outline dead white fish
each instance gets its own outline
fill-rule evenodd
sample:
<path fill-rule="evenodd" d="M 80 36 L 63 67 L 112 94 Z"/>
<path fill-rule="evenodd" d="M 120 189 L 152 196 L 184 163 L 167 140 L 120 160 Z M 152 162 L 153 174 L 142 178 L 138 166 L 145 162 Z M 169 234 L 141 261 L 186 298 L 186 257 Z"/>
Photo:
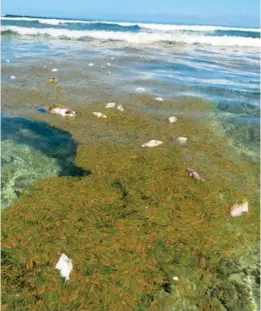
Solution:
<path fill-rule="evenodd" d="M 111 62 L 110 64 L 108 61 L 107 66 L 111 66 Z"/>
<path fill-rule="evenodd" d="M 146 90 L 144 89 L 146 88 L 140 87 L 135 90 L 139 92 L 144 92 Z"/>
<path fill-rule="evenodd" d="M 111 74 L 111 71 L 108 71 L 109 74 Z"/>
<path fill-rule="evenodd" d="M 57 72 L 59 70 L 57 68 L 53 68 L 51 71 L 53 72 Z"/>
<path fill-rule="evenodd" d="M 242 216 L 242 214 L 248 212 L 248 202 L 245 202 L 240 204 L 238 203 L 234 204 L 231 208 L 230 213 L 232 217 L 235 217 Z"/>
<path fill-rule="evenodd" d="M 89 63 L 88 66 L 91 67 L 95 65 L 93 63 Z"/>
<path fill-rule="evenodd" d="M 189 176 L 193 177 L 195 179 L 199 180 L 203 182 L 204 180 L 205 179 L 201 177 L 201 176 L 195 169 L 187 168 L 187 170 L 189 174 Z"/>
<path fill-rule="evenodd" d="M 143 148 L 146 147 L 155 147 L 160 145 L 164 143 L 163 142 L 158 140 L 151 140 L 148 142 L 143 144 L 142 146 Z"/>
<path fill-rule="evenodd" d="M 72 259 L 70 259 L 67 255 L 63 253 L 60 257 L 57 263 L 55 268 L 60 271 L 60 275 L 67 280 L 69 280 L 69 276 L 71 272 L 73 267 L 72 264 Z"/>
<path fill-rule="evenodd" d="M 16 79 L 16 77 L 14 76 L 10 76 L 10 79 Z"/>
<path fill-rule="evenodd" d="M 170 123 L 175 123 L 177 120 L 178 119 L 174 116 L 169 117 L 168 119 Z"/>
<path fill-rule="evenodd" d="M 118 105 L 117 108 L 119 110 L 123 112 L 124 111 L 124 107 L 122 105 Z"/>
<path fill-rule="evenodd" d="M 8 59 L 5 61 L 8 63 L 10 63 L 10 60 Z"/>
<path fill-rule="evenodd" d="M 75 111 L 71 110 L 67 108 L 61 108 L 57 107 L 55 108 L 54 108 L 50 110 L 49 109 L 49 113 L 59 115 L 65 117 L 74 117 L 75 115 Z"/>
<path fill-rule="evenodd" d="M 161 102 L 165 100 L 161 97 L 156 97 L 155 100 L 157 101 L 161 101 Z"/>
<path fill-rule="evenodd" d="M 182 145 L 186 144 L 187 140 L 187 138 L 185 137 L 178 137 L 177 139 L 180 144 Z"/>
<path fill-rule="evenodd" d="M 116 58 L 112 57 L 111 56 L 111 60 L 114 60 Z"/>
<path fill-rule="evenodd" d="M 179 279 L 179 277 L 175 276 L 173 276 L 173 280 L 176 281 L 180 280 Z"/>
<path fill-rule="evenodd" d="M 105 107 L 106 108 L 114 108 L 116 105 L 116 103 L 107 103 Z"/>
<path fill-rule="evenodd" d="M 93 112 L 93 116 L 94 115 L 99 118 L 106 118 L 108 117 L 104 114 L 100 112 Z"/>

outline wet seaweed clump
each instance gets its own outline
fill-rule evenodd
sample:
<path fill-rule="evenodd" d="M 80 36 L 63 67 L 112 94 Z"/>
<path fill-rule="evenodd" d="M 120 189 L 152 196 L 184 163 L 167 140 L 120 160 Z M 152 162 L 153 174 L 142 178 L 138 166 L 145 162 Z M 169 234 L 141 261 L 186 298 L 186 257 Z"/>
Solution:
<path fill-rule="evenodd" d="M 145 112 L 129 111 L 123 119 L 116 110 L 109 110 L 105 122 L 90 117 L 96 106 L 80 110 L 77 122 L 64 123 L 51 117 L 50 122 L 63 129 L 67 128 L 74 137 L 85 137 L 77 149 L 76 165 L 81 169 L 92 171 L 92 175 L 79 177 L 68 176 L 47 178 L 38 182 L 30 193 L 21 195 L 19 202 L 4 211 L 2 217 L 2 310 L 89 310 L 140 311 L 177 310 L 181 311 L 222 310 L 255 310 L 254 303 L 258 298 L 257 283 L 257 268 L 259 259 L 255 256 L 259 239 L 259 216 L 258 175 L 256 166 L 241 159 L 224 138 L 210 127 L 190 117 L 180 117 L 175 127 L 164 119 L 156 118 Z M 73 260 L 73 268 L 68 281 L 64 282 L 54 267 L 62 252 L 66 254 Z M 246 196 L 249 203 L 249 213 L 241 217 L 231 218 L 230 206 Z M 142 148 L 141 143 L 156 138 L 165 143 L 155 148 Z M 200 182 L 190 177 L 187 171 L 188 167 L 196 168 L 206 181 Z M 169 137 L 187 136 L 190 142 L 184 146 L 172 142 Z M 248 266 L 247 259 L 251 252 L 253 261 Z M 86 133 L 96 138 L 86 138 Z"/>

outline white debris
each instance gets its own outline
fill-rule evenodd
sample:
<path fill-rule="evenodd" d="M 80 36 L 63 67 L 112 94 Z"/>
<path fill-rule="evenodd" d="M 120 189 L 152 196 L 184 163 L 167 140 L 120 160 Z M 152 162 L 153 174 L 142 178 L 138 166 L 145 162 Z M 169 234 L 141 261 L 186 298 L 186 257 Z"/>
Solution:
<path fill-rule="evenodd" d="M 161 97 L 156 97 L 155 100 L 159 101 L 163 101 L 165 100 Z"/>
<path fill-rule="evenodd" d="M 110 66 L 111 66 L 111 63 L 108 62 L 107 65 Z"/>
<path fill-rule="evenodd" d="M 114 60 L 116 58 L 112 57 L 111 56 L 111 60 Z"/>
<path fill-rule="evenodd" d="M 53 68 L 51 71 L 53 72 L 57 72 L 59 70 L 57 68 Z"/>
<path fill-rule="evenodd" d="M 186 143 L 187 142 L 187 138 L 185 137 L 179 137 L 177 138 L 179 143 L 182 145 Z"/>
<path fill-rule="evenodd" d="M 88 66 L 91 67 L 95 65 L 93 63 L 89 63 Z"/>
<path fill-rule="evenodd" d="M 232 206 L 230 212 L 231 216 L 234 217 L 242 216 L 243 213 L 248 212 L 248 202 L 243 202 L 245 203 L 239 204 L 237 203 Z"/>
<path fill-rule="evenodd" d="M 152 140 L 148 142 L 143 144 L 142 146 L 143 148 L 146 147 L 155 147 L 160 145 L 164 143 L 163 142 L 158 140 Z"/>
<path fill-rule="evenodd" d="M 67 257 L 67 255 L 63 253 L 60 257 L 57 263 L 55 268 L 60 271 L 61 278 L 62 277 L 63 277 L 67 280 L 69 280 L 69 276 L 71 271 L 72 271 L 73 266 L 72 265 L 72 261 L 71 259 Z"/>
<path fill-rule="evenodd" d="M 45 66 L 44 64 L 44 68 L 47 68 L 46 64 Z"/>
<path fill-rule="evenodd" d="M 106 104 L 105 108 L 114 108 L 116 105 L 116 103 L 110 103 Z"/>
<path fill-rule="evenodd" d="M 177 276 L 173 276 L 173 280 L 176 281 L 180 280 L 179 279 Z"/>
<path fill-rule="evenodd" d="M 124 111 L 124 107 L 122 105 L 118 105 L 117 108 L 119 110 L 123 112 Z"/>
<path fill-rule="evenodd" d="M 146 90 L 144 89 L 146 88 L 140 87 L 135 90 L 139 92 L 144 92 Z"/>
<path fill-rule="evenodd" d="M 5 61 L 8 63 L 10 63 L 10 60 L 8 59 Z"/>
<path fill-rule="evenodd" d="M 51 109 L 49 112 L 52 114 L 60 115 L 64 117 L 66 116 L 73 117 L 75 116 L 75 111 L 71 110 L 67 108 L 61 108 L 58 107 Z"/>
<path fill-rule="evenodd" d="M 111 74 L 111 71 L 108 71 L 109 74 Z"/>
<path fill-rule="evenodd" d="M 94 115 L 99 118 L 106 118 L 108 117 L 104 114 L 100 112 L 93 112 L 93 116 Z"/>
<path fill-rule="evenodd" d="M 16 77 L 14 76 L 10 76 L 10 79 L 16 79 Z"/>
<path fill-rule="evenodd" d="M 104 67 L 102 64 L 101 68 L 103 69 Z"/>
<path fill-rule="evenodd" d="M 174 116 L 169 117 L 168 119 L 170 123 L 175 123 L 177 120 L 178 119 Z"/>

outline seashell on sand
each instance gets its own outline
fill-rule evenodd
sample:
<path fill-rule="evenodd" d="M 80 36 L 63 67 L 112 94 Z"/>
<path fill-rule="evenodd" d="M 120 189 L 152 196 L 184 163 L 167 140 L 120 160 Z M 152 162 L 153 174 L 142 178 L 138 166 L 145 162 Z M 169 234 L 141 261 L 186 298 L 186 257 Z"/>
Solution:
<path fill-rule="evenodd" d="M 204 177 L 203 179 L 202 177 L 195 169 L 187 168 L 187 170 L 189 174 L 189 176 L 193 177 L 194 179 L 199 180 L 203 182 L 204 181 Z"/>
<path fill-rule="evenodd" d="M 93 112 L 93 115 L 99 118 L 106 118 L 108 117 L 104 114 L 100 112 Z"/>
<path fill-rule="evenodd" d="M 116 105 L 116 103 L 107 103 L 105 107 L 106 108 L 114 108 Z"/>
<path fill-rule="evenodd" d="M 75 111 L 71 110 L 67 108 L 61 108 L 57 107 L 55 108 L 54 108 L 50 110 L 49 109 L 49 113 L 63 116 L 64 117 L 74 117 L 75 115 Z"/>
<path fill-rule="evenodd" d="M 170 123 L 175 123 L 177 120 L 178 119 L 174 116 L 169 117 L 168 119 Z"/>
<path fill-rule="evenodd" d="M 248 212 L 248 202 L 246 202 L 239 204 L 240 203 L 235 203 L 237 204 L 232 205 L 230 212 L 231 216 L 234 217 L 242 216 L 242 214 Z"/>
<path fill-rule="evenodd" d="M 118 105 L 117 108 L 119 110 L 123 112 L 124 111 L 124 107 L 122 105 Z"/>
<path fill-rule="evenodd" d="M 185 137 L 178 137 L 177 139 L 180 144 L 182 145 L 186 144 L 187 140 L 189 140 Z"/>
<path fill-rule="evenodd" d="M 148 142 L 143 144 L 142 146 L 143 148 L 146 147 L 155 147 L 160 145 L 164 143 L 163 142 L 158 140 L 152 140 Z"/>

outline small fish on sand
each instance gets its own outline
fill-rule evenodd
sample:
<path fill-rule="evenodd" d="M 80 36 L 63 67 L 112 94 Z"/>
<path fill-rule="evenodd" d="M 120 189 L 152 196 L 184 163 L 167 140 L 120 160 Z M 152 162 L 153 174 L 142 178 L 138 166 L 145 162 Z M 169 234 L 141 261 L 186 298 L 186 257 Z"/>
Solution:
<path fill-rule="evenodd" d="M 14 79 L 13 80 L 17 78 L 14 76 L 10 76 L 10 79 Z"/>
<path fill-rule="evenodd" d="M 164 143 L 163 142 L 158 140 L 152 140 L 148 142 L 143 144 L 142 146 L 143 148 L 146 147 L 155 147 L 160 145 Z"/>
<path fill-rule="evenodd" d="M 146 90 L 144 89 L 146 88 L 140 87 L 135 90 L 139 92 L 144 92 Z"/>
<path fill-rule="evenodd" d="M 116 103 L 107 103 L 105 107 L 106 108 L 114 108 L 116 105 Z"/>
<path fill-rule="evenodd" d="M 63 253 L 60 257 L 55 267 L 56 269 L 60 271 L 60 275 L 67 280 L 69 280 L 69 276 L 71 272 L 73 267 L 72 264 L 72 259 L 70 259 L 67 255 Z"/>
<path fill-rule="evenodd" d="M 59 70 L 57 68 L 53 68 L 51 71 L 53 72 L 57 72 Z"/>
<path fill-rule="evenodd" d="M 231 216 L 234 217 L 242 216 L 244 212 L 245 213 L 248 212 L 248 202 L 245 202 L 241 204 L 235 203 L 237 204 L 232 205 L 230 212 Z"/>
<path fill-rule="evenodd" d="M 168 119 L 170 123 L 175 123 L 177 120 L 178 119 L 174 116 L 169 117 Z"/>
<path fill-rule="evenodd" d="M 165 100 L 161 97 L 156 97 L 155 100 L 157 101 L 161 101 L 161 102 Z"/>
<path fill-rule="evenodd" d="M 182 145 L 186 144 L 187 140 L 187 138 L 185 137 L 178 137 L 177 139 L 180 144 Z"/>
<path fill-rule="evenodd" d="M 124 111 L 124 107 L 122 105 L 118 105 L 117 108 L 118 110 L 123 112 Z"/>
<path fill-rule="evenodd" d="M 189 174 L 189 176 L 193 177 L 194 179 L 199 180 L 203 182 L 204 180 L 205 179 L 201 177 L 201 176 L 195 169 L 187 168 L 187 170 Z"/>
<path fill-rule="evenodd" d="M 93 63 L 89 63 L 88 66 L 91 67 L 95 65 Z"/>
<path fill-rule="evenodd" d="M 93 112 L 93 116 L 94 115 L 99 118 L 106 118 L 108 117 L 104 114 L 100 112 Z"/>

